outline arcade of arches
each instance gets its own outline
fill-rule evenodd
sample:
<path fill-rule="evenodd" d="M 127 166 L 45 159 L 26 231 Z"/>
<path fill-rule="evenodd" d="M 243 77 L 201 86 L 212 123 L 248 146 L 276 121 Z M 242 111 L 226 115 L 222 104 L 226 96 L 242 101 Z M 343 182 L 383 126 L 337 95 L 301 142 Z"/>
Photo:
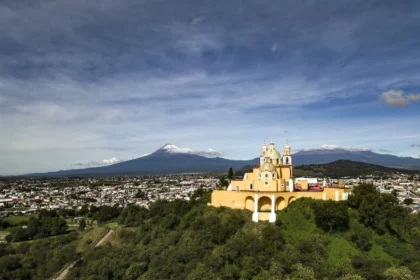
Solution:
<path fill-rule="evenodd" d="M 263 196 L 259 198 L 258 203 L 258 211 L 262 212 L 266 212 L 271 210 L 272 199 L 268 196 Z M 280 196 L 275 199 L 275 211 L 279 211 L 287 207 L 290 203 L 296 199 L 295 197 L 291 197 L 287 199 L 281 196 Z M 245 199 L 245 209 L 252 211 L 254 211 L 255 205 L 255 201 L 253 197 L 248 195 Z"/>

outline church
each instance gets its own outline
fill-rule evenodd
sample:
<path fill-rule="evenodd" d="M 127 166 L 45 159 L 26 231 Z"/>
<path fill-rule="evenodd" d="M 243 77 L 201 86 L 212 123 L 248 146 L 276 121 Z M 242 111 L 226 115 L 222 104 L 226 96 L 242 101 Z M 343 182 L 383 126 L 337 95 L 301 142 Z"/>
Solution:
<path fill-rule="evenodd" d="M 253 167 L 253 171 L 244 174 L 243 179 L 237 180 L 232 180 L 226 190 L 217 190 L 213 191 L 211 199 L 211 205 L 217 207 L 223 206 L 238 209 L 247 209 L 253 212 L 252 216 L 252 220 L 256 222 L 261 221 L 276 222 L 276 211 L 282 210 L 295 200 L 302 197 L 309 197 L 314 199 L 333 200 L 346 200 L 351 189 L 337 187 L 318 187 L 310 188 L 307 180 L 298 180 L 293 178 L 293 169 L 291 149 L 287 142 L 284 148 L 283 157 L 275 147 L 275 144 L 271 141 L 268 147 L 265 142 L 261 148 L 260 157 L 260 165 Z"/>

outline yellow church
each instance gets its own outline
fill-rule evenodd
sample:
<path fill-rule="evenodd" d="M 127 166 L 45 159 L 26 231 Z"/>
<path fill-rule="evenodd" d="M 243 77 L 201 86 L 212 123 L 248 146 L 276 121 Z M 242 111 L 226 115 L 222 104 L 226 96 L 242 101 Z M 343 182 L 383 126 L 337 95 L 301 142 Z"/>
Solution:
<path fill-rule="evenodd" d="M 261 149 L 259 166 L 254 166 L 253 171 L 249 173 L 245 173 L 243 179 L 239 180 L 232 180 L 226 190 L 216 190 L 212 192 L 211 205 L 217 207 L 223 206 L 238 209 L 247 209 L 253 211 L 252 220 L 256 222 L 262 221 L 276 222 L 276 211 L 281 210 L 286 207 L 293 201 L 302 197 L 308 197 L 316 199 L 346 200 L 350 191 L 351 190 L 340 187 L 326 187 L 324 182 L 324 187 L 317 186 L 311 190 L 306 180 L 293 179 L 293 170 L 291 148 L 286 141 L 284 149 L 283 156 L 275 149 L 275 145 L 272 141 L 267 148 L 265 142 Z"/>

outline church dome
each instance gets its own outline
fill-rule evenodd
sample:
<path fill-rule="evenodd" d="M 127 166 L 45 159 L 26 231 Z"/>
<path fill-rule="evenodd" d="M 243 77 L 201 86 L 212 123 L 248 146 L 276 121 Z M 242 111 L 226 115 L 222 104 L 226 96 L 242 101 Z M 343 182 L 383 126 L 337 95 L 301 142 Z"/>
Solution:
<path fill-rule="evenodd" d="M 260 171 L 271 171 L 269 172 L 275 171 L 275 166 L 271 163 L 268 162 L 264 163 L 264 164 L 260 166 Z"/>
<path fill-rule="evenodd" d="M 273 160 L 276 160 L 281 158 L 280 152 L 279 152 L 275 149 L 273 148 L 272 150 L 271 148 L 267 154 L 267 157 L 269 157 Z"/>

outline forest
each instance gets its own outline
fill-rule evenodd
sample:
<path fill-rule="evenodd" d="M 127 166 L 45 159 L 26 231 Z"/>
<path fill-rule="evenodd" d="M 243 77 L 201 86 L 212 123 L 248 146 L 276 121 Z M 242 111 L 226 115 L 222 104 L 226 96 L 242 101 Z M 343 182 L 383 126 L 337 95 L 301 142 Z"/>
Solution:
<path fill-rule="evenodd" d="M 69 263 L 78 260 L 67 279 L 141 279 L 290 279 L 336 279 L 347 280 L 370 279 L 417 279 L 420 274 L 420 217 L 401 206 L 393 195 L 378 193 L 373 185 L 358 185 L 347 201 L 324 201 L 305 198 L 296 200 L 287 208 L 277 213 L 278 217 L 276 224 L 251 222 L 251 211 L 225 208 L 215 208 L 208 205 L 211 193 L 202 191 L 194 194 L 189 202 L 181 200 L 155 202 L 147 209 L 132 205 L 127 207 L 120 213 L 111 209 L 102 210 L 103 215 L 93 214 L 98 219 L 118 222 L 121 227 L 116 230 L 109 242 L 97 248 L 90 246 L 99 227 L 26 242 L 14 242 L 10 244 L 0 244 L 0 279 L 49 279 Z"/>

